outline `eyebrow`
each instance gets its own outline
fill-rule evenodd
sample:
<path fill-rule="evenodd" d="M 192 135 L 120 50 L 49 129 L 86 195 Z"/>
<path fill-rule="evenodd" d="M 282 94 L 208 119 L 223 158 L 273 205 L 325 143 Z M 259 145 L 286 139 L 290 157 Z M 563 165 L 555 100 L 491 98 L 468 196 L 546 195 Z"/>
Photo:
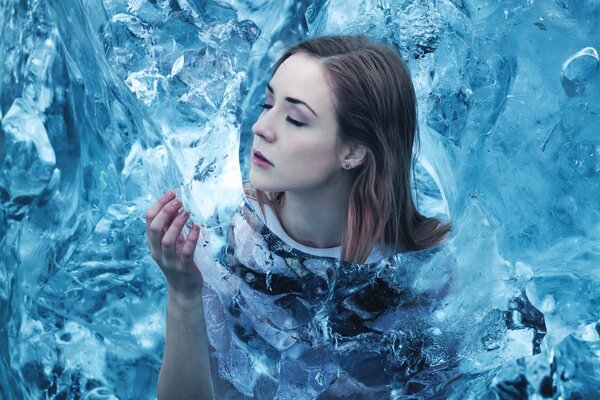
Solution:
<path fill-rule="evenodd" d="M 301 100 L 294 98 L 290 97 L 286 97 L 285 100 L 293 104 L 300 104 L 306 106 L 314 115 L 318 117 L 318 114 L 305 102 Z M 270 84 L 267 84 L 267 88 L 270 93 L 274 95 L 274 91 Z"/>

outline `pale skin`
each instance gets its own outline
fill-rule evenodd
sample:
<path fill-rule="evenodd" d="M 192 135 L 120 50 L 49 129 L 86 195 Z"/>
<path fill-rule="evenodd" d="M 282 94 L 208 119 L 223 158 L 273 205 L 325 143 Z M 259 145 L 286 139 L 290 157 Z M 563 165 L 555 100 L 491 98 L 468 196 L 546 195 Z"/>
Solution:
<path fill-rule="evenodd" d="M 306 246 L 326 248 L 339 245 L 342 237 L 342 227 L 346 217 L 351 181 L 346 166 L 356 167 L 364 162 L 366 151 L 362 145 L 355 143 L 342 143 L 339 138 L 333 97 L 327 81 L 326 72 L 320 60 L 305 54 L 295 54 L 286 60 L 278 69 L 269 84 L 262 114 L 252 128 L 254 134 L 253 153 L 258 150 L 270 165 L 252 160 L 250 179 L 253 186 L 260 190 L 284 192 L 284 200 L 278 214 L 281 224 L 290 237 Z M 167 329 L 164 355 L 158 381 L 158 399 L 214 399 L 210 374 L 208 344 L 202 298 L 202 274 L 194 262 L 194 252 L 200 236 L 199 227 L 194 224 L 186 238 L 181 230 L 189 218 L 188 211 L 180 211 L 183 205 L 173 191 L 164 194 L 146 213 L 147 240 L 152 256 L 165 275 L 168 290 L 167 311 Z M 211 263 L 208 257 L 204 257 L 206 264 Z"/>
<path fill-rule="evenodd" d="M 342 223 L 346 217 L 351 182 L 350 175 L 343 167 L 347 162 L 353 169 L 365 161 L 366 149 L 358 143 L 342 142 L 338 135 L 338 126 L 334 103 L 334 98 L 327 79 L 327 73 L 321 61 L 306 54 L 299 53 L 291 56 L 279 67 L 268 86 L 263 112 L 252 128 L 254 135 L 253 152 L 258 151 L 273 164 L 264 168 L 253 161 L 250 168 L 250 181 L 255 188 L 273 192 L 285 192 L 283 204 L 278 215 L 281 223 L 288 235 L 300 243 L 312 247 L 332 247 L 340 244 L 342 235 Z"/>

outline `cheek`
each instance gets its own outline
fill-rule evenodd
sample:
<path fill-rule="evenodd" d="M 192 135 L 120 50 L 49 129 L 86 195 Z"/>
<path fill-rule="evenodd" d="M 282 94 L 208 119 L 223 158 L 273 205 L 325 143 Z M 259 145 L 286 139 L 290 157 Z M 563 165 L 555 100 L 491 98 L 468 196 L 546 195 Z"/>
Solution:
<path fill-rule="evenodd" d="M 337 164 L 337 146 L 333 143 L 320 141 L 313 143 L 309 146 L 296 147 L 296 159 L 302 166 L 311 168 L 313 170 L 329 170 Z M 302 169 L 297 172 L 301 173 Z"/>

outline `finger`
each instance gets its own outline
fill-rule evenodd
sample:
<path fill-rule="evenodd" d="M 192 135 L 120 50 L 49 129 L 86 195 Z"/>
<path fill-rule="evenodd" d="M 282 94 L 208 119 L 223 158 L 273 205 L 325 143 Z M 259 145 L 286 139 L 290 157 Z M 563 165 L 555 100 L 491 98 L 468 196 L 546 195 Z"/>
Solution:
<path fill-rule="evenodd" d="M 163 207 L 172 200 L 175 196 L 175 191 L 170 190 L 165 193 L 147 210 L 146 215 L 146 225 L 148 230 L 150 224 Z"/>
<path fill-rule="evenodd" d="M 164 206 L 150 224 L 147 234 L 148 235 L 151 248 L 156 249 L 160 249 L 161 247 L 163 238 L 172 222 L 177 215 L 177 213 L 182 204 L 181 200 L 174 198 Z"/>
<path fill-rule="evenodd" d="M 199 236 L 200 230 L 198 225 L 194 224 L 191 229 L 181 251 L 181 255 L 182 261 L 189 262 L 193 260 L 194 253 Z"/>
<path fill-rule="evenodd" d="M 165 233 L 161 243 L 162 247 L 163 254 L 166 260 L 171 261 L 175 259 L 176 253 L 176 246 L 178 238 L 181 234 L 182 229 L 185 223 L 188 219 L 190 214 L 187 210 L 183 210 L 172 222 L 170 226 Z"/>
<path fill-rule="evenodd" d="M 176 250 L 175 255 L 176 257 L 180 257 L 181 255 L 181 251 L 186 240 L 185 235 L 184 237 L 183 232 L 179 232 L 181 233 L 177 236 L 176 243 Z"/>

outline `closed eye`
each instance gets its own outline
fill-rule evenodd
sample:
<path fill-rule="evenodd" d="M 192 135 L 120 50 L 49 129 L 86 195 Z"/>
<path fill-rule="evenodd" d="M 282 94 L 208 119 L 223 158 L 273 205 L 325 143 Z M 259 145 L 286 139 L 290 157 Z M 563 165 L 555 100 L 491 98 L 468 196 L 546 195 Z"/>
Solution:
<path fill-rule="evenodd" d="M 292 118 L 288 116 L 287 118 L 286 116 L 286 121 L 287 121 L 292 124 L 298 127 L 304 126 L 305 124 Z"/>
<path fill-rule="evenodd" d="M 306 124 L 287 116 L 286 119 L 286 121 L 294 125 L 294 126 L 301 127 L 306 125 Z M 260 107 L 264 109 L 264 110 L 268 110 L 273 108 L 273 105 L 265 103 L 261 104 L 260 103 Z"/>

